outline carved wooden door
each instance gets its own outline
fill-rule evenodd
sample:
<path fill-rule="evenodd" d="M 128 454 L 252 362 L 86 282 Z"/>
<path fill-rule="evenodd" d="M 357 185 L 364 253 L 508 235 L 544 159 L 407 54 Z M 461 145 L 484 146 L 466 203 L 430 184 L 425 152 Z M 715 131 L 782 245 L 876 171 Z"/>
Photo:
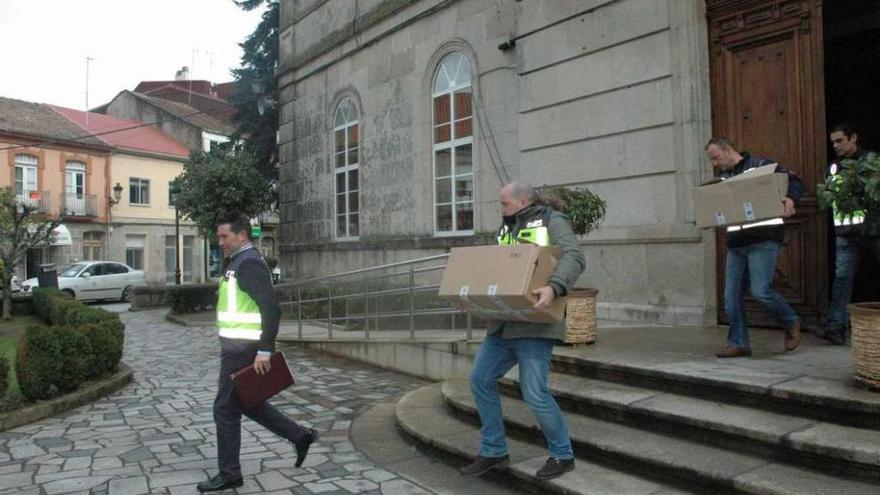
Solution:
<path fill-rule="evenodd" d="M 798 206 L 796 216 L 786 221 L 786 242 L 777 264 L 774 286 L 793 306 L 800 316 L 808 320 L 819 317 L 827 305 L 827 260 L 826 223 L 824 213 L 817 211 L 816 185 L 823 177 L 826 164 L 826 148 L 823 73 L 821 0 L 706 0 L 709 25 L 713 131 L 715 135 L 729 137 L 740 150 L 772 159 L 797 172 L 804 182 L 807 193 Z M 719 233 L 717 256 L 719 319 L 723 324 L 728 320 L 723 312 L 724 262 L 725 250 L 723 234 Z M 772 326 L 775 322 L 747 295 L 746 304 L 749 325 Z"/>

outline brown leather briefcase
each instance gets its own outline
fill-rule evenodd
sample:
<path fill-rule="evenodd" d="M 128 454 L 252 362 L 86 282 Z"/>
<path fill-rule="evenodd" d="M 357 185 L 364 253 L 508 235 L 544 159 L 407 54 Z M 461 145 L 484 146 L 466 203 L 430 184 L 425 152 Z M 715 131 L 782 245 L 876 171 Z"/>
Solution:
<path fill-rule="evenodd" d="M 270 372 L 260 376 L 255 370 L 252 364 L 231 374 L 230 376 L 243 410 L 251 410 L 288 387 L 294 383 L 294 379 L 282 352 L 276 351 L 270 356 Z"/>

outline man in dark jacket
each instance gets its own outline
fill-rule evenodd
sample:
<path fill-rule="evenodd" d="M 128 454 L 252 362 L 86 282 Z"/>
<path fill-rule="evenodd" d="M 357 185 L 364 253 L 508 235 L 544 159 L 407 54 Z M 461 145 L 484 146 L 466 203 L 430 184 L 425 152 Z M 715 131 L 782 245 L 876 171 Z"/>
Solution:
<path fill-rule="evenodd" d="M 740 226 L 728 227 L 726 234 L 725 292 L 724 296 L 725 310 L 730 321 L 727 346 L 715 355 L 721 358 L 751 356 L 751 350 L 743 302 L 743 283 L 745 275 L 748 270 L 751 293 L 762 305 L 768 313 L 785 328 L 785 351 L 791 351 L 798 347 L 801 337 L 801 320 L 782 296 L 772 289 L 772 284 L 777 258 L 784 240 L 783 218 L 779 218 Z M 739 153 L 730 141 L 724 138 L 717 137 L 710 140 L 706 146 L 706 151 L 718 178 L 725 179 L 774 162 L 768 159 L 752 156 L 748 152 Z M 775 172 L 788 174 L 788 192 L 783 201 L 785 218 L 795 214 L 795 203 L 803 194 L 803 183 L 797 175 L 777 165 Z"/>
<path fill-rule="evenodd" d="M 835 276 L 832 288 L 832 295 L 825 326 L 824 338 L 834 345 L 844 345 L 849 319 L 846 306 L 850 303 L 858 267 L 867 249 L 874 250 L 874 255 L 878 256 L 876 237 L 870 237 L 867 227 L 870 217 L 867 211 L 841 212 L 835 203 L 832 213 L 835 236 Z M 832 127 L 829 137 L 837 156 L 836 160 L 828 166 L 827 174 L 831 180 L 842 179 L 840 172 L 847 168 L 847 161 L 852 160 L 861 165 L 872 152 L 865 151 L 859 146 L 857 130 L 850 124 L 843 123 Z"/>
<path fill-rule="evenodd" d="M 282 311 L 277 302 L 268 267 L 251 242 L 249 217 L 236 211 L 220 219 L 217 230 L 218 240 L 226 258 L 222 271 L 217 308 L 217 320 L 221 350 L 221 360 L 218 390 L 214 405 L 214 415 L 216 426 L 219 473 L 210 480 L 199 483 L 197 487 L 200 492 L 218 491 L 243 486 L 239 457 L 242 413 L 270 431 L 292 442 L 296 450 L 295 468 L 301 466 L 311 445 L 318 437 L 318 431 L 300 426 L 270 404 L 265 402 L 251 410 L 243 411 L 235 392 L 230 376 L 233 372 L 252 364 L 259 375 L 270 371 L 270 356 L 274 348 Z"/>
<path fill-rule="evenodd" d="M 551 457 L 536 475 L 539 479 L 552 479 L 574 469 L 574 458 L 567 426 L 559 408 L 549 390 L 548 377 L 553 345 L 564 339 L 565 322 L 544 323 L 493 321 L 475 359 L 470 381 L 481 422 L 481 439 L 480 450 L 476 461 L 462 468 L 461 473 L 469 475 L 480 475 L 490 470 L 508 466 L 509 459 L 504 430 L 504 423 L 497 383 L 513 366 L 519 365 L 520 389 L 524 400 L 537 418 L 548 445 Z M 504 220 L 498 239 L 499 244 L 513 244 L 524 242 L 558 246 L 563 251 L 556 268 L 547 285 L 532 292 L 537 299 L 534 307 L 541 309 L 547 309 L 556 297 L 566 296 L 586 266 L 580 245 L 567 217 L 549 207 L 535 205 L 536 191 L 527 184 L 515 182 L 504 187 L 501 192 L 501 209 Z"/>

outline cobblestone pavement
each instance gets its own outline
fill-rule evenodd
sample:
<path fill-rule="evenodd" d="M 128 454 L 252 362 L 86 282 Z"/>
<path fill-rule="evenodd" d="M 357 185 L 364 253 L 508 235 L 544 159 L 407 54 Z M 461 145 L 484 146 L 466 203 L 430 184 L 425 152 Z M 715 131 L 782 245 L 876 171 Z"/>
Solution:
<path fill-rule="evenodd" d="M 0 433 L 0 495 L 82 493 L 135 495 L 140 494 L 196 494 L 195 484 L 216 473 L 216 447 L 212 408 L 219 366 L 219 344 L 213 328 L 183 328 L 165 321 L 163 310 L 120 314 L 127 327 L 124 361 L 135 370 L 133 383 L 111 396 L 84 407 L 42 421 Z M 297 421 L 321 430 L 321 438 L 312 448 L 302 469 L 293 468 L 293 446 L 252 422 L 244 420 L 241 453 L 245 484 L 236 493 L 307 494 L 422 494 L 431 492 L 373 464 L 350 443 L 349 432 L 352 418 L 373 405 L 396 397 L 422 384 L 417 380 L 349 361 L 279 345 L 294 368 L 297 384 L 273 399 L 273 403 Z"/>

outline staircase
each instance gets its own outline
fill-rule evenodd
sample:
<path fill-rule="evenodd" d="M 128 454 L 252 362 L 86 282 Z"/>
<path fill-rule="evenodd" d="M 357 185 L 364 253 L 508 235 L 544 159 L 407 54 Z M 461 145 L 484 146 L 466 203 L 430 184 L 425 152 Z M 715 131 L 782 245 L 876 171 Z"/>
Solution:
<path fill-rule="evenodd" d="M 554 355 L 550 386 L 566 416 L 577 459 L 575 471 L 548 483 L 533 477 L 548 455 L 533 415 L 519 397 L 515 368 L 500 383 L 512 462 L 507 474 L 518 478 L 534 492 L 569 494 L 670 494 L 677 493 L 818 494 L 851 495 L 880 493 L 880 395 L 855 389 L 833 387 L 833 382 L 809 377 L 794 379 L 781 388 L 769 372 L 766 377 L 746 376 L 754 371 L 740 369 L 736 362 L 707 360 L 703 369 L 688 372 L 679 367 L 667 367 L 565 353 Z M 453 379 L 414 390 L 397 405 L 398 426 L 418 444 L 463 459 L 472 459 L 478 451 L 479 421 L 467 380 Z M 796 383 L 806 380 L 809 387 Z"/>

